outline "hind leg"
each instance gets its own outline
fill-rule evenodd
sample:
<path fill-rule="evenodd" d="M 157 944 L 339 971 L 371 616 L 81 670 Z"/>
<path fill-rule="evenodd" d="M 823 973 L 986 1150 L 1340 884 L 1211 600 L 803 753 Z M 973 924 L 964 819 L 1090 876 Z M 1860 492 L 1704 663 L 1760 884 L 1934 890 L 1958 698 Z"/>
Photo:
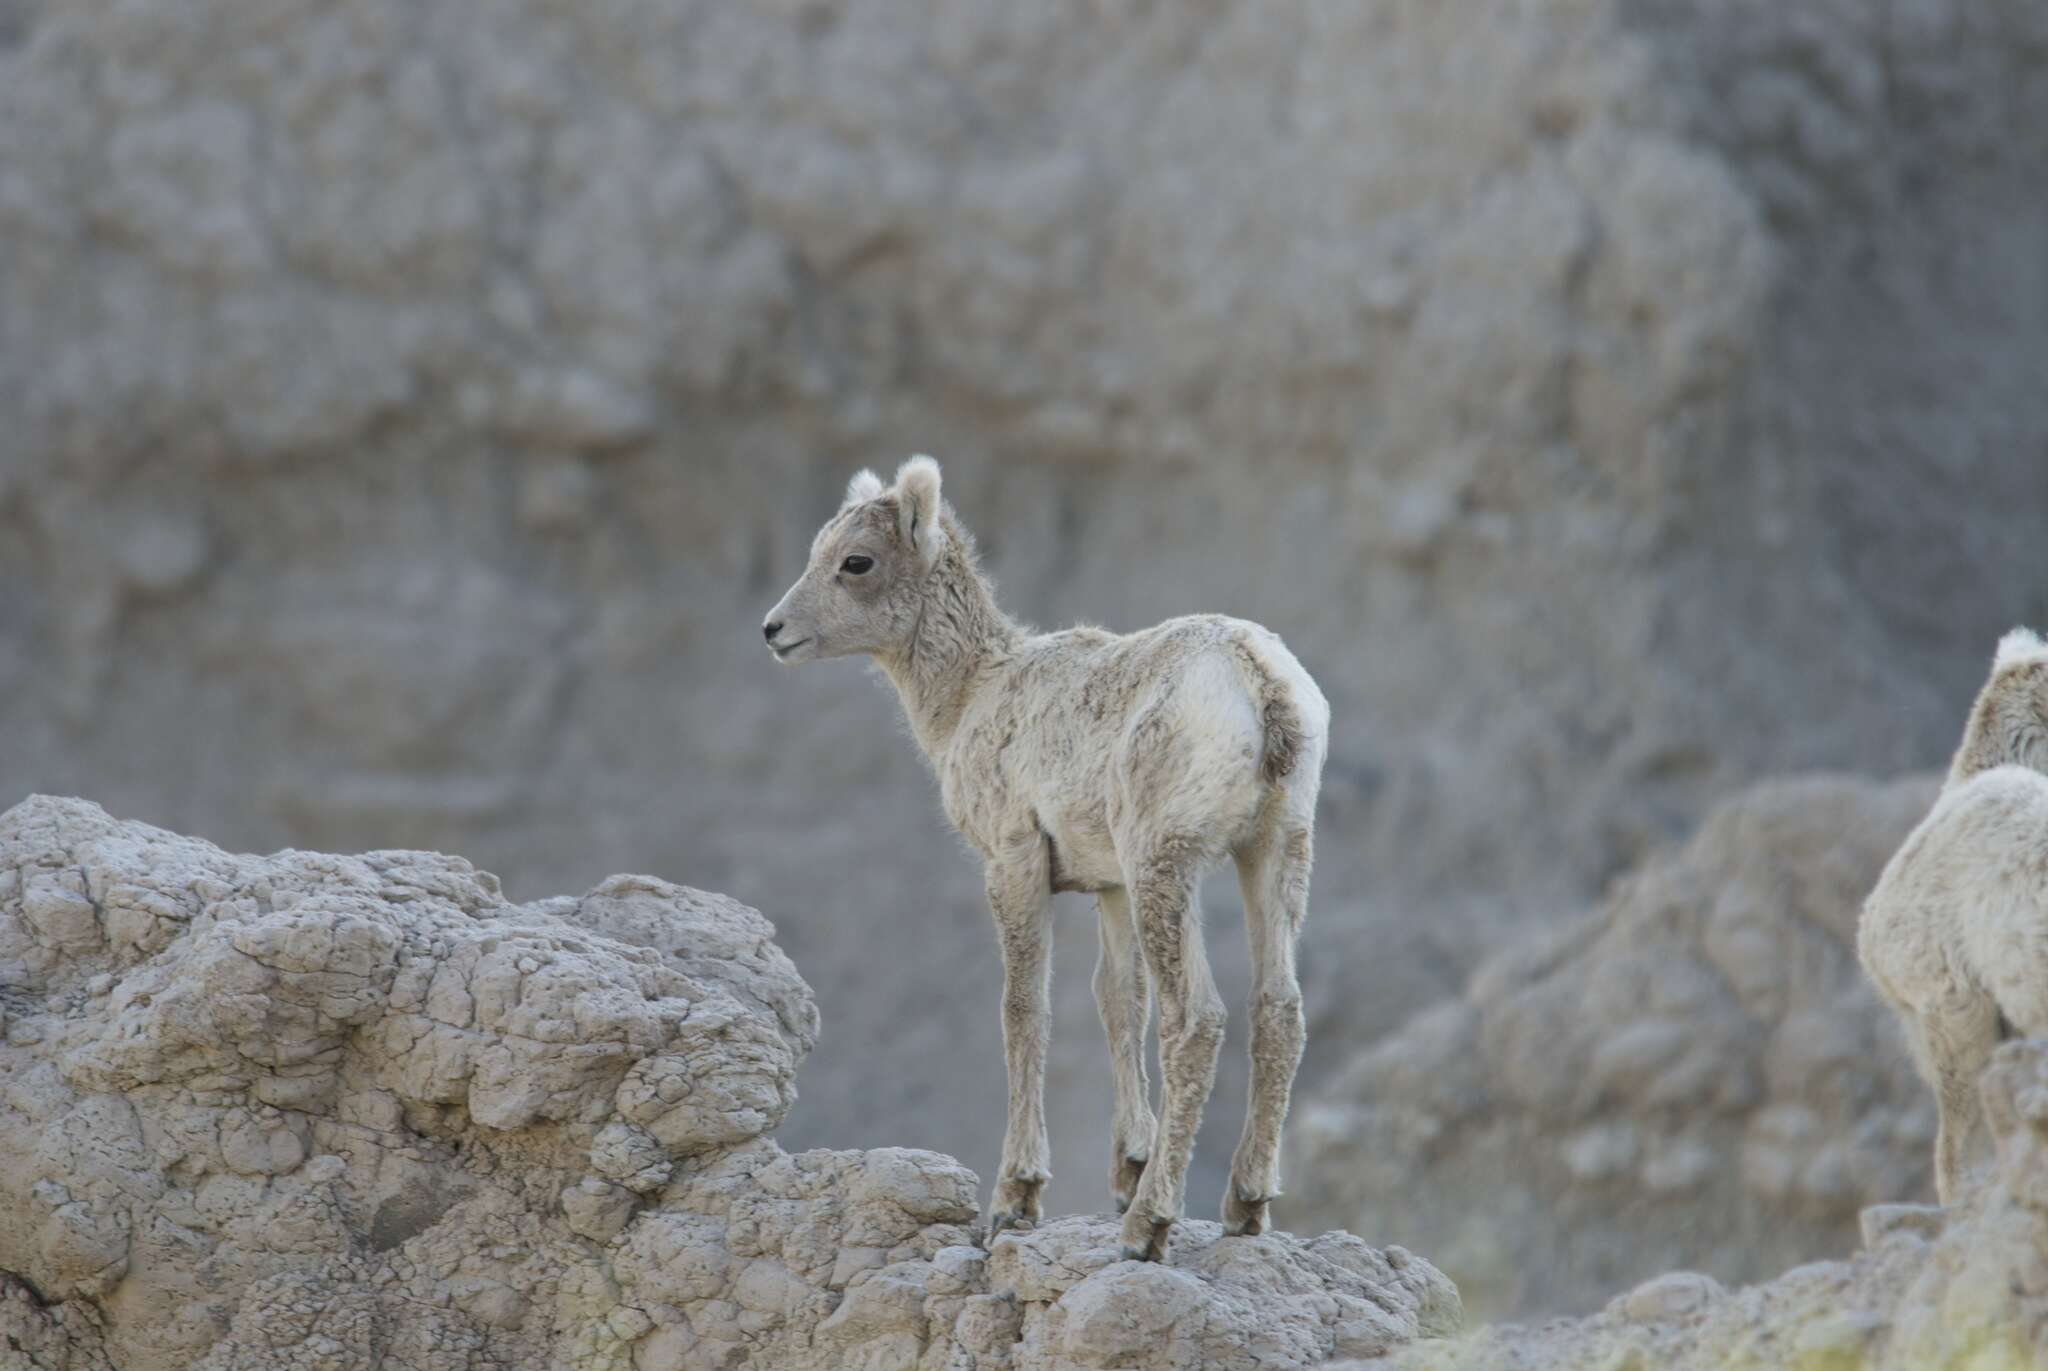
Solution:
<path fill-rule="evenodd" d="M 1278 1155 L 1293 1082 L 1306 1041 L 1302 997 L 1296 970 L 1295 945 L 1306 914 L 1313 841 L 1307 824 L 1285 816 L 1237 854 L 1238 875 L 1245 905 L 1252 971 L 1249 1019 L 1250 1092 L 1243 1132 L 1233 1160 L 1221 1215 L 1227 1233 L 1255 1236 L 1269 1225 L 1269 1202 L 1280 1193 Z"/>
<path fill-rule="evenodd" d="M 1938 1122 L 1934 1161 L 1937 1195 L 1944 1206 L 1959 1200 L 1972 1142 L 1983 1120 L 1977 1083 L 1998 1041 L 1998 1006 L 1987 994 L 1948 999 L 1922 1012 L 1914 1022 L 1914 1047 L 1936 1095 Z"/>
<path fill-rule="evenodd" d="M 1144 1044 L 1150 1015 L 1150 988 L 1127 893 L 1119 888 L 1098 894 L 1100 954 L 1093 981 L 1094 993 L 1110 1049 L 1115 1088 L 1110 1186 L 1118 1213 L 1127 1212 L 1150 1155 L 1156 1121 L 1151 1111 Z"/>
<path fill-rule="evenodd" d="M 1122 1226 L 1122 1255 L 1128 1259 L 1164 1261 L 1170 1227 L 1183 1210 L 1185 1178 L 1202 1112 L 1211 1089 L 1225 1024 L 1225 1013 L 1207 962 L 1194 895 L 1200 863 L 1189 846 L 1141 862 L 1130 888 L 1142 947 L 1161 1002 L 1160 1031 L 1163 1081 L 1161 1111 L 1151 1153 Z"/>

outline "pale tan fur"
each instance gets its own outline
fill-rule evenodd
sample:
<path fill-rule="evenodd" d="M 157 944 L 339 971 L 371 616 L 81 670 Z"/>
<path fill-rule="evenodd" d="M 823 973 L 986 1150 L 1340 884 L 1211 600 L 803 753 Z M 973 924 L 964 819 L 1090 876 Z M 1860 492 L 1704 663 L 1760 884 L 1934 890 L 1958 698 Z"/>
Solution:
<path fill-rule="evenodd" d="M 1888 864 L 1866 903 L 1859 928 L 1859 958 L 1881 994 L 1898 1013 L 1921 1071 L 1935 1091 L 1939 1120 L 1934 1158 L 1938 1193 L 1945 1204 L 1957 1197 L 1971 1143 L 1983 1120 L 1976 1081 L 2003 1036 L 2048 1037 L 2048 645 L 2027 630 L 2015 630 L 2001 642 L 1990 677 L 1974 704 L 1942 794 Z"/>
<path fill-rule="evenodd" d="M 1196 1128 L 1211 1089 L 1226 1016 L 1206 959 L 1195 889 L 1202 872 L 1227 857 L 1237 864 L 1252 952 L 1250 1103 L 1223 1208 L 1231 1232 L 1259 1233 L 1278 1188 L 1278 1145 L 1305 1033 L 1294 948 L 1307 909 L 1314 809 L 1327 744 L 1328 706 L 1314 682 L 1276 636 L 1252 623 L 1216 616 L 1188 616 L 1124 636 L 1086 627 L 1042 635 L 1013 622 L 998 609 L 967 534 L 940 498 L 937 463 L 915 457 L 888 488 L 864 471 L 849 486 L 846 505 L 816 535 L 808 568 L 768 618 L 769 642 L 784 661 L 869 654 L 899 690 L 914 736 L 935 770 L 946 815 L 985 860 L 985 885 L 1004 956 L 1003 1020 L 1010 1089 L 1007 1131 L 992 1204 L 991 1232 L 1036 1219 L 1050 1168 L 1041 1097 L 1050 1018 L 1049 897 L 1058 890 L 1096 895 L 1102 948 L 1093 983 L 1115 1070 L 1111 1187 L 1123 1209 L 1126 1255 L 1158 1260 L 1179 1214 Z M 1152 1114 L 1144 1053 L 1152 987 L 1158 991 L 1163 1080 L 1159 1119 Z"/>

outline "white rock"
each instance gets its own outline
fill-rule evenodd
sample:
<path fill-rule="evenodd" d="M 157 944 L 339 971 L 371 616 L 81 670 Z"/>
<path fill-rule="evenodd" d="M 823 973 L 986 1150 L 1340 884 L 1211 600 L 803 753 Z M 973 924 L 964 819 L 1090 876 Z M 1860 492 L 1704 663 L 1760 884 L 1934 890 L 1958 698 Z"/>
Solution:
<path fill-rule="evenodd" d="M 1680 1271 L 1668 1273 L 1645 1282 L 1629 1292 L 1621 1302 L 1622 1311 L 1631 1321 L 1654 1322 L 1676 1318 L 1695 1313 L 1726 1293 L 1719 1282 L 1701 1273 Z"/>
<path fill-rule="evenodd" d="M 566 1365 L 825 1371 L 994 1360 L 1012 1371 L 1122 1367 L 1170 1342 L 1175 1364 L 1246 1368 L 1271 1349 L 1388 1348 L 1456 1324 L 1456 1292 L 1425 1261 L 1343 1236 L 1219 1240 L 1216 1224 L 1185 1224 L 1168 1267 L 1118 1263 L 1109 1220 L 1056 1218 L 991 1255 L 969 1245 L 979 1183 L 951 1157 L 905 1148 L 786 1155 L 766 1136 L 792 1100 L 790 1077 L 818 1031 L 815 1005 L 758 913 L 646 877 L 613 877 L 585 898 L 514 906 L 466 862 L 430 853 L 232 855 L 71 802 L 37 797 L 0 814 L 0 871 L 30 873 L 34 901 L 0 905 L 0 945 L 40 952 L 25 991 L 66 1005 L 67 1035 L 46 1045 L 36 1021 L 18 1021 L 0 1056 L 0 1152 L 22 1159 L 25 1188 L 0 1184 L 0 1264 L 63 1303 L 0 1298 L 0 1346 L 37 1348 L 43 1365 L 215 1371 L 444 1365 L 454 1349 L 484 1349 L 504 1371 L 548 1371 Z M 80 936 L 71 881 L 97 892 L 109 924 L 142 910 L 161 932 L 106 972 L 101 942 Z M 234 918 L 183 918 L 202 895 Z"/>

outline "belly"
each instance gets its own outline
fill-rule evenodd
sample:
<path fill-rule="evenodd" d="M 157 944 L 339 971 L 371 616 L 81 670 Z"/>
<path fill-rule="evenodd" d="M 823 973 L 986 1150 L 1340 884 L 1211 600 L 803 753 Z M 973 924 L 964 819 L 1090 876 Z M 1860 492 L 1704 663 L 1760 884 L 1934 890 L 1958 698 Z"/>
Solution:
<path fill-rule="evenodd" d="M 1050 846 L 1052 889 L 1058 893 L 1095 893 L 1124 886 L 1124 876 L 1105 826 L 1068 823 L 1046 830 Z"/>

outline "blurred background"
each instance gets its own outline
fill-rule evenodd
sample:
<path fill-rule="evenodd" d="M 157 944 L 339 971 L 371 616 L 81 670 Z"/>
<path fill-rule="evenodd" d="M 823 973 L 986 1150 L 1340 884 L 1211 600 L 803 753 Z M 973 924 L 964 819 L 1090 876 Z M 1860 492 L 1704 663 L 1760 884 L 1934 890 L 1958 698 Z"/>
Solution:
<path fill-rule="evenodd" d="M 1153 2 L 562 0 L 0 0 L 0 803 L 56 791 L 238 849 L 432 847 L 467 854 L 528 900 L 638 870 L 734 894 L 772 917 L 825 1017 L 784 1144 L 929 1146 L 992 1170 L 1004 1112 L 995 955 L 975 861 L 950 833 L 887 686 L 852 662 L 777 669 L 757 633 L 853 470 L 929 451 L 1017 616 L 1131 629 L 1183 611 L 1235 613 L 1281 632 L 1335 705 L 1305 960 L 1311 1021 L 1281 1222 L 1408 1244 L 1443 1264 L 1481 1315 L 1579 1308 L 1664 1265 L 1747 1279 L 1850 1244 L 1860 1204 L 1922 1196 L 1931 1109 L 1853 965 L 1854 907 L 1928 796 L 2000 631 L 2048 618 L 2048 19 L 2035 0 Z M 1092 908 L 1063 896 L 1052 1092 L 1057 1210 L 1106 1206 L 1108 1062 L 1091 1000 Z M 1213 1215 L 1244 1102 L 1238 1012 L 1189 1197 Z M 1238 897 L 1227 878 L 1208 891 L 1210 938 L 1229 1000 L 1245 989 Z"/>

